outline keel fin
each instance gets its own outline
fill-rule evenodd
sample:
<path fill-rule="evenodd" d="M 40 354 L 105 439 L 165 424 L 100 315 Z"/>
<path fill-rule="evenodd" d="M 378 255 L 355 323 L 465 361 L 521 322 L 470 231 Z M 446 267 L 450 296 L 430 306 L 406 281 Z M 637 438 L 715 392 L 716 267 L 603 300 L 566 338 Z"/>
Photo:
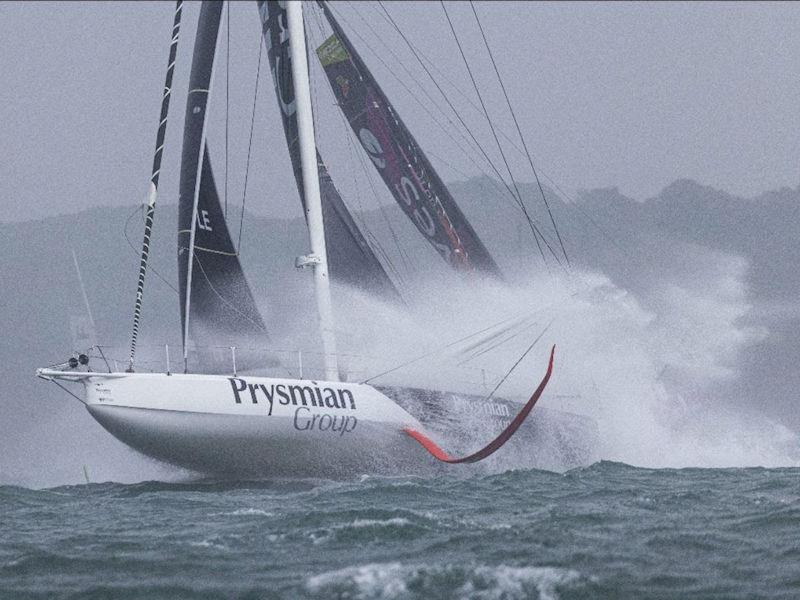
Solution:
<path fill-rule="evenodd" d="M 525 420 L 542 394 L 552 374 L 555 346 L 552 346 L 547 372 L 530 398 L 508 426 L 493 440 L 483 448 L 468 456 L 457 458 L 451 457 L 432 440 L 422 433 L 411 428 L 407 427 L 402 430 L 415 440 L 435 458 L 443 462 L 452 464 L 477 462 L 486 458 L 501 448 L 513 435 Z"/>

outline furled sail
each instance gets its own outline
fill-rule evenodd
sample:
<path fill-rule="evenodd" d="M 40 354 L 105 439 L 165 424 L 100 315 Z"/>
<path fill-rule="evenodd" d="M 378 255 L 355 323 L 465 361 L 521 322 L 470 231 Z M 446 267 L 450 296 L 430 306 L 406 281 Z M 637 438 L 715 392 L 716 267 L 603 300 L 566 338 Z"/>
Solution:
<path fill-rule="evenodd" d="M 385 95 L 337 22 L 326 3 L 320 3 L 334 32 L 318 49 L 317 53 L 340 107 L 362 146 L 375 166 L 397 202 L 423 235 L 448 264 L 460 271 L 477 271 L 497 277 L 502 277 L 500 270 L 408 129 Z"/>
<path fill-rule="evenodd" d="M 245 368 L 247 348 L 266 349 L 267 335 L 266 330 L 241 266 L 222 211 L 212 171 L 210 157 L 205 141 L 206 114 L 214 58 L 223 2 L 202 2 L 193 57 L 185 120 L 180 181 L 178 247 L 178 259 L 182 325 L 187 333 L 185 343 L 191 339 L 198 348 L 240 346 L 240 367 Z M 200 352 L 200 358 L 204 369 L 215 370 L 213 354 Z M 230 366 L 230 352 L 225 357 L 226 367 Z"/>
<path fill-rule="evenodd" d="M 388 299 L 399 299 L 399 294 L 365 238 L 358 228 L 334 184 L 318 151 L 317 156 L 329 268 L 333 280 L 350 285 Z M 286 11 L 283 2 L 259 0 L 258 4 L 264 38 L 268 49 L 268 56 L 295 178 L 302 203 L 305 208 L 296 114 Z"/>

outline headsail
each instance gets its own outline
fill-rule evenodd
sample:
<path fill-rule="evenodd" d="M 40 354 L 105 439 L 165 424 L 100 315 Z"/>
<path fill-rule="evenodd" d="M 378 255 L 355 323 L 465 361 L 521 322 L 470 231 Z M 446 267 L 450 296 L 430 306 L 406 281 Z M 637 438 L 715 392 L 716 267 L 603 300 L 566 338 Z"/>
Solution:
<path fill-rule="evenodd" d="M 317 152 L 318 169 L 321 191 L 329 269 L 333 280 L 350 285 L 389 299 L 399 299 L 399 294 L 352 217 L 334 184 L 319 152 Z M 268 48 L 268 56 L 293 169 L 301 200 L 305 208 L 301 166 L 300 161 L 297 124 L 286 12 L 282 2 L 259 0 L 258 4 L 264 38 Z"/>
<path fill-rule="evenodd" d="M 497 277 L 502 277 L 500 270 L 408 129 L 385 95 L 337 22 L 326 3 L 320 2 L 334 33 L 318 48 L 317 53 L 340 107 L 361 144 L 399 205 L 437 252 L 456 270 L 465 271 L 474 270 Z"/>
<path fill-rule="evenodd" d="M 242 269 L 221 208 L 213 176 L 210 157 L 205 142 L 206 113 L 222 7 L 222 2 L 203 2 L 200 14 L 192 64 L 185 120 L 180 182 L 178 248 L 178 259 L 182 325 L 193 341 L 200 346 L 243 346 L 265 348 L 267 340 L 266 329 Z M 201 356 L 205 368 L 215 368 L 208 364 L 208 356 Z"/>

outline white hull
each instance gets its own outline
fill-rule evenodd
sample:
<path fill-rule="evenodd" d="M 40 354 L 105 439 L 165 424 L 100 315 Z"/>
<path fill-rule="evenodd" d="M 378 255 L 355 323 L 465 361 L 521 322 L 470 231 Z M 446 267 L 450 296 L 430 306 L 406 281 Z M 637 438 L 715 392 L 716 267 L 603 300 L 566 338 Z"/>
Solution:
<path fill-rule="evenodd" d="M 427 390 L 377 388 L 360 384 L 243 376 L 64 372 L 40 370 L 41 377 L 80 381 L 85 386 L 85 405 L 92 416 L 116 438 L 145 455 L 184 468 L 215 476 L 344 478 L 362 474 L 401 475 L 426 475 L 450 468 L 435 460 L 402 430 L 407 426 L 442 442 L 458 452 L 467 453 L 495 436 L 518 411 L 513 403 Z M 533 416 L 506 447 L 491 458 L 499 468 L 541 468 L 558 470 L 585 465 L 596 460 L 596 424 L 587 418 L 537 407 Z"/>
<path fill-rule="evenodd" d="M 249 417 L 237 415 L 93 405 L 87 405 L 88 410 L 103 427 L 125 444 L 153 458 L 199 472 L 223 475 L 338 478 L 361 473 L 380 473 L 417 472 L 433 461 L 417 445 L 390 423 L 358 422 L 357 432 L 297 431 L 293 417 Z"/>
<path fill-rule="evenodd" d="M 403 427 L 424 428 L 415 418 L 371 386 L 336 382 L 208 375 L 114 374 L 80 374 L 86 391 L 85 404 L 91 415 L 116 438 L 145 455 L 182 467 L 209 474 L 302 477 L 341 477 L 362 473 L 416 473 L 434 467 L 434 461 L 412 440 L 402 432 Z"/>

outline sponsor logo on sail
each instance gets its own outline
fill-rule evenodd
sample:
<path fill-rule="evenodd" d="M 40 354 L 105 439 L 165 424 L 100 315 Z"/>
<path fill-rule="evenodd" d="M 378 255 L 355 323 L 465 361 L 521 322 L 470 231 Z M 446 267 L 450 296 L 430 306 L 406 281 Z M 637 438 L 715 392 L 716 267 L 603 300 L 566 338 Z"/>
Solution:
<path fill-rule="evenodd" d="M 336 83 L 339 85 L 341 93 L 344 99 L 347 99 L 350 91 L 350 83 L 348 79 L 340 75 L 336 79 Z"/>

